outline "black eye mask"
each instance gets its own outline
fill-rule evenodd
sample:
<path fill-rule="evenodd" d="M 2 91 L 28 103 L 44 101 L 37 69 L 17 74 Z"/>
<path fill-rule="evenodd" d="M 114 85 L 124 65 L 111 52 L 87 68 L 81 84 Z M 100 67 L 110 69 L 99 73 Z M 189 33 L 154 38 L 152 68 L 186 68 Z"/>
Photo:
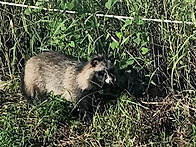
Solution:
<path fill-rule="evenodd" d="M 105 73 L 105 71 L 100 71 L 96 74 L 100 77 L 104 77 Z"/>

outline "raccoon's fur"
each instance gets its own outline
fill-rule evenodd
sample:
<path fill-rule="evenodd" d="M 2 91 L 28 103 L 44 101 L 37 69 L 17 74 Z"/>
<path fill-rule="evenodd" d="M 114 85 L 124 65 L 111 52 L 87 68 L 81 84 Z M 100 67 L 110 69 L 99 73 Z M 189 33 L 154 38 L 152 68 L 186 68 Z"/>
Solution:
<path fill-rule="evenodd" d="M 109 72 L 110 67 L 111 69 L 112 61 L 106 60 L 103 56 L 99 55 L 93 58 L 87 63 L 82 63 L 75 60 L 69 57 L 56 52 L 45 52 L 31 58 L 26 62 L 24 73 L 23 82 L 23 91 L 26 96 L 34 97 L 36 93 L 39 94 L 50 93 L 48 92 L 53 91 L 54 95 L 62 95 L 66 100 L 71 101 L 76 101 L 80 100 L 83 96 L 87 95 L 91 90 L 96 89 L 103 85 L 105 83 L 112 83 L 113 79 Z"/>

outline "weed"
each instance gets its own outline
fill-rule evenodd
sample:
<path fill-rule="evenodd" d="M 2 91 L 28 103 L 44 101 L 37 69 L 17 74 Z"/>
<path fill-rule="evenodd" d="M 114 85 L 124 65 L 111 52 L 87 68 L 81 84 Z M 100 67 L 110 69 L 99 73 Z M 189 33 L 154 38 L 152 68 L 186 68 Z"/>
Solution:
<path fill-rule="evenodd" d="M 16 0 L 12 2 L 38 6 L 40 9 L 23 8 L 12 6 L 0 5 L 0 45 L 0 146 L 44 146 L 51 145 L 56 146 L 60 145 L 65 146 L 172 146 L 176 145 L 181 146 L 195 146 L 195 113 L 196 109 L 195 100 L 196 79 L 195 74 L 196 61 L 195 42 L 196 35 L 194 25 L 165 23 L 160 23 L 148 21 L 144 21 L 140 18 L 168 19 L 174 20 L 195 22 L 195 6 L 196 4 L 194 0 L 168 1 L 115 0 L 99 1 L 95 0 L 77 1 L 79 0 L 53 1 Z M 91 124 L 86 124 L 79 121 L 78 118 L 71 114 L 74 104 L 68 102 L 62 99 L 58 96 L 50 95 L 46 100 L 35 99 L 30 102 L 21 95 L 20 90 L 20 80 L 19 76 L 23 68 L 26 59 L 43 51 L 57 51 L 80 58 L 88 59 L 95 54 L 101 53 L 107 56 L 113 55 L 116 59 L 117 75 L 117 83 L 121 83 L 116 86 L 118 98 L 101 106 L 104 111 L 97 111 Z M 87 12 L 131 16 L 133 20 L 114 19 L 98 17 L 94 15 L 86 15 Z M 77 11 L 79 14 L 68 14 L 64 12 L 55 12 L 43 10 L 43 7 Z"/>

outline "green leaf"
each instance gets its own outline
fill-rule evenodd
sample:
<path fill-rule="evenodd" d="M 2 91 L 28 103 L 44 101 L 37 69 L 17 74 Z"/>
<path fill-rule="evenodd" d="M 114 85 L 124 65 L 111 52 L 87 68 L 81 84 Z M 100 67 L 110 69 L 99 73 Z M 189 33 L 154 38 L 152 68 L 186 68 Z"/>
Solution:
<path fill-rule="evenodd" d="M 126 53 L 124 51 L 121 55 L 121 59 L 124 59 L 126 57 Z"/>
<path fill-rule="evenodd" d="M 120 62 L 120 69 L 128 68 L 127 67 L 126 60 L 123 60 L 123 58 Z"/>
<path fill-rule="evenodd" d="M 136 35 L 137 37 L 133 40 L 138 46 L 141 42 L 141 38 L 140 37 L 141 33 L 137 33 Z"/>
<path fill-rule="evenodd" d="M 75 46 L 74 40 L 73 42 L 72 40 L 69 44 L 70 46 L 74 48 Z"/>
<path fill-rule="evenodd" d="M 67 9 L 67 3 L 66 3 L 63 1 L 61 1 L 59 5 L 62 10 L 63 10 Z"/>
<path fill-rule="evenodd" d="M 139 19 L 138 24 L 140 25 L 144 24 L 144 21 L 141 19 Z"/>
<path fill-rule="evenodd" d="M 127 19 L 125 22 L 125 23 L 122 28 L 122 30 L 126 30 L 124 29 L 129 25 L 131 25 L 133 21 L 131 19 Z"/>
<path fill-rule="evenodd" d="M 109 0 L 105 3 L 105 7 L 108 9 L 111 9 L 113 5 L 118 1 L 116 0 Z"/>
<path fill-rule="evenodd" d="M 108 10 L 109 9 L 112 7 L 112 0 L 108 0 L 105 4 L 105 6 Z"/>
<path fill-rule="evenodd" d="M 119 42 L 113 41 L 114 42 L 110 43 L 110 47 L 113 49 L 118 48 L 119 44 Z"/>
<path fill-rule="evenodd" d="M 125 25 L 129 25 L 132 24 L 132 20 L 131 19 L 127 19 L 125 22 Z"/>
<path fill-rule="evenodd" d="M 179 65 L 184 65 L 184 62 L 182 61 L 178 62 L 181 64 Z"/>
<path fill-rule="evenodd" d="M 148 42 L 143 40 L 141 42 L 141 46 L 145 46 Z"/>
<path fill-rule="evenodd" d="M 64 23 L 60 24 L 61 26 L 61 30 L 66 30 L 66 27 Z"/>
<path fill-rule="evenodd" d="M 134 17 L 135 22 L 139 25 L 145 24 L 144 23 L 144 22 L 141 17 Z"/>
<path fill-rule="evenodd" d="M 39 6 L 42 5 L 42 2 L 38 1 L 35 3 L 35 6 Z"/>
<path fill-rule="evenodd" d="M 131 56 L 128 60 L 126 59 L 121 59 L 120 64 L 120 69 L 124 69 L 128 67 L 129 65 L 133 65 L 135 61 L 134 60 Z"/>
<path fill-rule="evenodd" d="M 25 9 L 24 13 L 27 15 L 30 15 L 32 11 L 31 12 L 31 8 L 27 7 L 29 8 Z"/>
<path fill-rule="evenodd" d="M 58 40 L 59 39 L 54 37 L 52 41 L 51 40 L 52 45 L 56 45 L 59 44 L 60 41 Z"/>
<path fill-rule="evenodd" d="M 139 45 L 141 41 L 141 39 L 139 38 L 137 38 L 133 40 L 137 45 Z"/>
<path fill-rule="evenodd" d="M 124 65 L 121 65 L 120 69 L 124 69 L 127 68 L 127 64 L 122 64 Z"/>
<path fill-rule="evenodd" d="M 116 36 L 120 39 L 122 38 L 123 34 L 122 32 L 116 32 Z"/>
<path fill-rule="evenodd" d="M 135 40 L 134 38 L 134 42 L 138 45 L 140 44 L 141 39 L 140 38 L 136 38 Z"/>
<path fill-rule="evenodd" d="M 140 50 L 142 50 L 142 54 L 145 55 L 147 52 L 148 54 L 149 49 L 144 47 Z"/>
<path fill-rule="evenodd" d="M 134 60 L 132 59 L 130 60 L 129 60 L 125 63 L 128 65 L 133 65 L 134 64 Z"/>
<path fill-rule="evenodd" d="M 66 6 L 68 9 L 68 10 L 72 10 L 74 8 L 74 4 L 75 0 L 72 0 L 71 3 L 67 3 Z"/>

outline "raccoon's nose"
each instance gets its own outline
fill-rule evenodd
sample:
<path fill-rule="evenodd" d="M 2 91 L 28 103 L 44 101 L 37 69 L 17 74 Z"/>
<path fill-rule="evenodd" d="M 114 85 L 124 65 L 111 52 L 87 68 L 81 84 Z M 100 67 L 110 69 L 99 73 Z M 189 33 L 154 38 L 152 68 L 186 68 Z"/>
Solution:
<path fill-rule="evenodd" d="M 111 83 L 111 79 L 108 78 L 104 81 L 108 84 L 110 84 Z"/>
<path fill-rule="evenodd" d="M 111 76 L 107 76 L 107 78 L 105 80 L 106 83 L 109 84 L 114 84 L 115 79 Z"/>

